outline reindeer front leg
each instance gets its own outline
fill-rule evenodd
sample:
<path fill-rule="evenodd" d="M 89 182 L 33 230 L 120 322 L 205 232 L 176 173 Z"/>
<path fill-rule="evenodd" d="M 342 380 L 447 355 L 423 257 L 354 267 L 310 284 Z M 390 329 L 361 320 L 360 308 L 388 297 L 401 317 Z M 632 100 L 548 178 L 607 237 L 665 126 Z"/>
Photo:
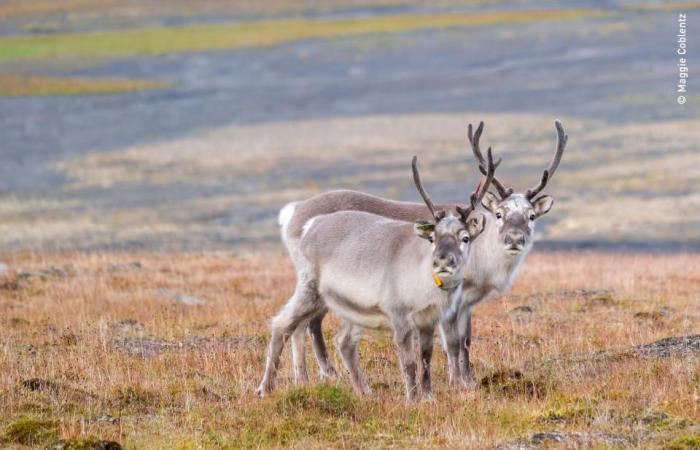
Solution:
<path fill-rule="evenodd" d="M 431 385 L 431 363 L 433 350 L 434 330 L 434 326 L 419 329 L 419 334 L 421 366 L 421 388 L 423 396 L 423 400 L 431 402 L 434 401 Z"/>
<path fill-rule="evenodd" d="M 474 387 L 475 381 L 470 359 L 470 351 L 472 328 L 471 322 L 472 318 L 471 307 L 465 305 L 460 311 L 458 318 L 459 342 L 459 370 L 461 381 L 465 387 L 470 389 Z"/>
<path fill-rule="evenodd" d="M 458 386 L 460 382 L 460 368 L 459 364 L 460 350 L 460 336 L 457 325 L 457 316 L 452 320 L 440 322 L 440 330 L 442 345 L 447 357 L 447 362 L 448 382 L 449 386 L 453 388 Z"/>
<path fill-rule="evenodd" d="M 398 349 L 398 354 L 406 388 L 406 399 L 410 402 L 416 400 L 417 390 L 416 376 L 417 372 L 417 364 L 415 352 L 413 348 L 413 328 L 405 318 L 393 318 L 392 323 L 394 330 L 394 339 Z"/>

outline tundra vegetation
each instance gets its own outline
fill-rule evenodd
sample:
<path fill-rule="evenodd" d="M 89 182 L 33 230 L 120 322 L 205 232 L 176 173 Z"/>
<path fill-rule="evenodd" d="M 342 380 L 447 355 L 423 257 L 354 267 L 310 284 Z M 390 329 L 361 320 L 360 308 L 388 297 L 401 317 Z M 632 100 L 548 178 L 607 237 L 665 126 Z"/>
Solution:
<path fill-rule="evenodd" d="M 367 333 L 361 352 L 374 397 L 356 397 L 345 374 L 336 382 L 320 382 L 312 369 L 310 386 L 295 388 L 289 354 L 285 352 L 278 375 L 278 391 L 261 400 L 252 395 L 263 369 L 268 321 L 294 290 L 294 271 L 282 250 L 251 253 L 19 253 L 2 258 L 9 268 L 0 275 L 0 436 L 3 448 L 43 447 L 61 440 L 65 448 L 83 448 L 114 440 L 126 448 L 262 448 L 449 447 L 489 448 L 493 446 L 561 442 L 613 447 L 696 448 L 700 434 L 700 354 L 698 306 L 700 256 L 693 254 L 631 254 L 544 252 L 534 250 L 514 286 L 505 297 L 480 304 L 474 310 L 475 346 L 472 356 L 477 384 L 473 391 L 457 392 L 448 388 L 444 354 L 436 348 L 433 363 L 434 404 L 406 404 L 400 399 L 404 389 L 390 332 Z M 328 337 L 338 330 L 339 322 L 330 314 L 326 321 Z M 336 367 L 341 367 L 336 351 L 330 348 Z"/>

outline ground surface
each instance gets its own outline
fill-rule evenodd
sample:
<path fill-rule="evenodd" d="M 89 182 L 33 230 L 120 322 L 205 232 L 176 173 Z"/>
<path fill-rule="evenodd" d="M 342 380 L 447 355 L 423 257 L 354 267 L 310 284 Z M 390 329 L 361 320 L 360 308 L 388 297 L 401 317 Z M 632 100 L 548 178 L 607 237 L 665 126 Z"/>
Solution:
<path fill-rule="evenodd" d="M 283 204 L 329 188 L 356 188 L 391 197 L 416 200 L 407 166 L 413 153 L 422 157 L 431 192 L 444 201 L 462 198 L 477 181 L 466 147 L 466 123 L 487 120 L 484 142 L 505 158 L 500 177 L 521 190 L 536 182 L 554 147 L 553 118 L 561 117 L 571 136 L 566 156 L 549 190 L 558 203 L 539 229 L 542 238 L 555 243 L 617 242 L 663 247 L 700 246 L 698 103 L 691 87 L 688 104 L 675 103 L 677 14 L 684 10 L 690 23 L 700 22 L 696 3 L 602 2 L 445 1 L 429 6 L 417 1 L 389 1 L 373 6 L 354 0 L 326 2 L 202 2 L 103 2 L 5 2 L 0 9 L 0 131 L 0 249 L 106 248 L 222 248 L 277 239 L 275 215 Z M 691 44 L 689 60 L 700 58 Z"/>
<path fill-rule="evenodd" d="M 370 333 L 361 347 L 361 358 L 377 397 L 360 399 L 350 394 L 348 380 L 320 385 L 313 374 L 311 388 L 298 390 L 292 384 L 288 350 L 284 353 L 278 391 L 262 401 L 252 396 L 261 375 L 269 319 L 293 290 L 293 274 L 284 254 L 272 251 L 253 254 L 211 253 L 166 253 L 18 254 L 5 260 L 8 269 L 0 276 L 0 437 L 7 448 L 41 447 L 59 439 L 75 442 L 101 439 L 118 442 L 128 448 L 329 448 L 405 448 L 409 446 L 463 448 L 534 448 L 546 445 L 696 449 L 700 441 L 700 326 L 697 306 L 700 288 L 699 255 L 616 255 L 601 253 L 536 253 L 531 255 L 511 294 L 478 306 L 475 312 L 474 364 L 479 383 L 475 391 L 458 393 L 447 390 L 442 352 L 437 351 L 434 374 L 437 403 L 405 405 L 395 351 L 387 333 Z M 327 319 L 329 338 L 338 323 Z M 685 337 L 638 348 L 665 338 Z"/>

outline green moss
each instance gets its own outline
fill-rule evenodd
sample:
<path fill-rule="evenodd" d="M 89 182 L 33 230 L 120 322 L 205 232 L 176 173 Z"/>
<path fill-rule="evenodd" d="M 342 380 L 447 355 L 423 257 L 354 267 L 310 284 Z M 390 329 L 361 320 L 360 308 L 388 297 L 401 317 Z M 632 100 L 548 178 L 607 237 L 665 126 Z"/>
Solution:
<path fill-rule="evenodd" d="M 652 431 L 662 431 L 677 430 L 685 428 L 693 424 L 689 419 L 674 417 L 660 411 L 658 412 L 654 412 L 645 416 L 641 420 L 642 424 L 648 429 Z"/>
<path fill-rule="evenodd" d="M 113 401 L 114 406 L 118 408 L 125 408 L 139 411 L 143 411 L 158 407 L 165 406 L 163 399 L 158 393 L 135 386 L 130 386 L 118 390 Z"/>
<path fill-rule="evenodd" d="M 554 20 L 568 20 L 607 16 L 606 12 L 583 9 L 552 9 L 544 10 L 476 12 L 462 14 L 400 15 L 341 20 L 295 20 L 261 21 L 219 25 L 199 25 L 183 27 L 166 27 L 86 33 L 42 35 L 0 38 L 0 62 L 19 60 L 70 58 L 107 58 L 162 54 L 177 52 L 221 50 L 270 46 L 302 40 L 332 38 L 370 34 L 407 32 L 422 29 L 435 29 Z"/>
<path fill-rule="evenodd" d="M 595 416 L 595 403 L 584 399 L 575 397 L 570 398 L 559 396 L 551 403 L 549 408 L 536 419 L 540 423 L 578 424 L 589 425 Z"/>
<path fill-rule="evenodd" d="M 4 437 L 6 442 L 21 444 L 30 446 L 34 446 L 52 441 L 58 440 L 58 429 L 56 421 L 32 419 L 34 418 L 22 418 L 12 423 L 6 428 Z"/>
<path fill-rule="evenodd" d="M 278 408 L 281 412 L 286 414 L 302 410 L 309 411 L 315 411 L 336 416 L 354 416 L 355 408 L 355 404 L 353 396 L 349 392 L 338 386 L 318 385 L 319 386 L 300 388 L 291 390 L 282 398 L 278 401 Z"/>
<path fill-rule="evenodd" d="M 666 450 L 700 450 L 700 434 L 696 433 L 683 436 L 676 439 L 671 443 L 664 447 L 662 447 Z"/>

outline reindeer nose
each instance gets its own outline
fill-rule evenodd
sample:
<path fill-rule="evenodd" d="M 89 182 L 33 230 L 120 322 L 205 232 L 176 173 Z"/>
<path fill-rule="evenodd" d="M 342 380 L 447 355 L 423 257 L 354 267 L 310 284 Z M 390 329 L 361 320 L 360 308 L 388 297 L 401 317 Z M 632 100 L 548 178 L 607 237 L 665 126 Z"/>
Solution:
<path fill-rule="evenodd" d="M 517 231 L 511 231 L 506 234 L 505 239 L 505 244 L 511 246 L 525 246 L 525 236 L 523 232 Z"/>
<path fill-rule="evenodd" d="M 455 257 L 453 253 L 449 253 L 445 254 L 439 254 L 434 257 L 433 262 L 433 267 L 437 269 L 446 268 L 452 268 L 456 267 L 457 262 Z"/>

